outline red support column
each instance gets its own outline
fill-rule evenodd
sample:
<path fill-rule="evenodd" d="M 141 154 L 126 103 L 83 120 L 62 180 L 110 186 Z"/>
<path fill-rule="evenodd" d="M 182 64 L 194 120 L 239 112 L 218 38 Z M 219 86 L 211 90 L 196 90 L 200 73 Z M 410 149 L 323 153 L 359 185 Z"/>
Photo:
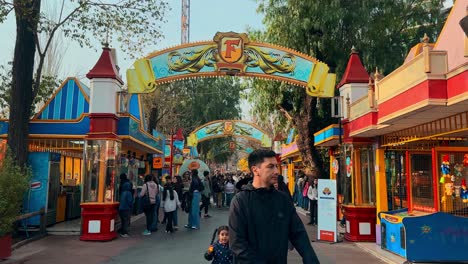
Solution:
<path fill-rule="evenodd" d="M 438 189 L 439 184 L 437 171 L 438 171 L 437 153 L 435 149 L 436 148 L 432 148 L 432 156 L 433 184 L 433 188 L 434 204 L 434 208 L 435 212 L 439 212 L 439 200 Z"/>
<path fill-rule="evenodd" d="M 411 171 L 410 156 L 409 151 L 406 151 L 405 155 L 406 157 L 406 186 L 407 200 L 407 204 L 408 212 L 412 212 L 411 189 L 411 176 L 412 178 Z"/>
<path fill-rule="evenodd" d="M 171 137 L 170 152 L 171 150 L 170 155 L 170 167 L 169 176 L 173 177 L 173 162 L 174 146 L 174 132 L 172 128 L 171 130 Z"/>

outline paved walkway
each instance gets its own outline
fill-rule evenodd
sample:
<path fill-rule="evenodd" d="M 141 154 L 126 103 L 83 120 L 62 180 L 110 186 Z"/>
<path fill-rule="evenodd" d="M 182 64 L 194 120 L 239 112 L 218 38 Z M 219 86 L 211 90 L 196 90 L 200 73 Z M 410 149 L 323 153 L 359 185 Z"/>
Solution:
<path fill-rule="evenodd" d="M 50 236 L 26 245 L 14 251 L 11 259 L 0 263 L 4 264 L 17 263 L 38 264 L 47 263 L 73 264 L 116 263 L 156 263 L 160 264 L 185 263 L 209 263 L 202 257 L 210 242 L 214 229 L 218 226 L 227 223 L 228 213 L 227 209 L 212 209 L 210 213 L 213 217 L 201 219 L 201 230 L 186 230 L 183 226 L 187 220 L 187 214 L 179 211 L 180 230 L 174 234 L 169 234 L 159 231 L 154 233 L 150 236 L 144 236 L 140 234 L 144 227 L 144 217 L 132 223 L 130 230 L 131 238 L 119 238 L 109 242 L 86 242 L 80 241 L 78 236 Z M 322 264 L 341 263 L 339 264 L 367 263 L 372 264 L 387 263 L 363 250 L 354 243 L 344 242 L 333 244 L 319 242 L 312 242 L 313 247 L 317 253 Z M 288 263 L 302 263 L 300 257 L 296 251 L 291 251 L 288 258 Z M 310 239 L 314 241 L 316 237 L 316 227 L 306 226 Z M 300 214 L 302 221 L 306 221 L 305 215 Z"/>

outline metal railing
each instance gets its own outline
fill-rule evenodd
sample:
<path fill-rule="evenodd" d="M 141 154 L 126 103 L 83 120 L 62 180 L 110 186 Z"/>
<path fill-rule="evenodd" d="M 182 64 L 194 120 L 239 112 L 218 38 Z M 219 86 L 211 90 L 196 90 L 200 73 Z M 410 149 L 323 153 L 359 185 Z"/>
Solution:
<path fill-rule="evenodd" d="M 39 211 L 23 214 L 17 217 L 15 222 L 18 222 L 32 217 L 39 216 L 40 218 L 39 232 L 33 236 L 29 237 L 28 235 L 26 239 L 25 239 L 18 242 L 12 245 L 12 249 L 16 249 L 28 243 L 41 238 L 45 236 L 46 234 L 46 216 L 45 209 L 44 207 L 39 210 Z"/>

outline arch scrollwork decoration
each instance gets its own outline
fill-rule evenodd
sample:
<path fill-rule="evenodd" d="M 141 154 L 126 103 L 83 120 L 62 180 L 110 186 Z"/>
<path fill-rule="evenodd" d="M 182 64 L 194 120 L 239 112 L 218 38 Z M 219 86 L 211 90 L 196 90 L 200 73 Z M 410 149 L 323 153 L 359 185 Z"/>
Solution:
<path fill-rule="evenodd" d="M 253 124 L 240 120 L 216 120 L 208 123 L 202 126 L 197 128 L 188 135 L 187 142 L 188 146 L 196 147 L 198 143 L 204 141 L 216 138 L 225 137 L 237 137 L 244 138 L 248 140 L 253 141 L 262 145 L 262 147 L 272 147 L 272 139 L 270 135 L 265 131 L 259 127 Z"/>
<path fill-rule="evenodd" d="M 149 93 L 154 91 L 159 84 L 190 78 L 223 76 L 227 75 L 236 76 L 242 76 L 275 80 L 288 83 L 305 88 L 308 95 L 318 97 L 333 97 L 336 80 L 335 74 L 329 72 L 329 67 L 324 63 L 314 58 L 302 53 L 286 48 L 265 43 L 251 42 L 246 33 L 224 32 L 217 32 L 212 41 L 192 43 L 185 44 L 153 53 L 144 58 L 135 61 L 133 68 L 127 70 L 128 93 Z"/>

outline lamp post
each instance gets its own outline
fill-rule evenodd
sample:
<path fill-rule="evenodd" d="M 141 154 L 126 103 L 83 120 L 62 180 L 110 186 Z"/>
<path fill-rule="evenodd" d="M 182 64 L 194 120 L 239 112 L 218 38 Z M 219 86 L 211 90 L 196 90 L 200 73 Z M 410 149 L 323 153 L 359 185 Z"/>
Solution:
<path fill-rule="evenodd" d="M 173 173 L 173 162 L 174 146 L 174 130 L 175 129 L 171 128 L 171 135 L 170 152 L 170 166 L 169 175 L 172 179 Z"/>

